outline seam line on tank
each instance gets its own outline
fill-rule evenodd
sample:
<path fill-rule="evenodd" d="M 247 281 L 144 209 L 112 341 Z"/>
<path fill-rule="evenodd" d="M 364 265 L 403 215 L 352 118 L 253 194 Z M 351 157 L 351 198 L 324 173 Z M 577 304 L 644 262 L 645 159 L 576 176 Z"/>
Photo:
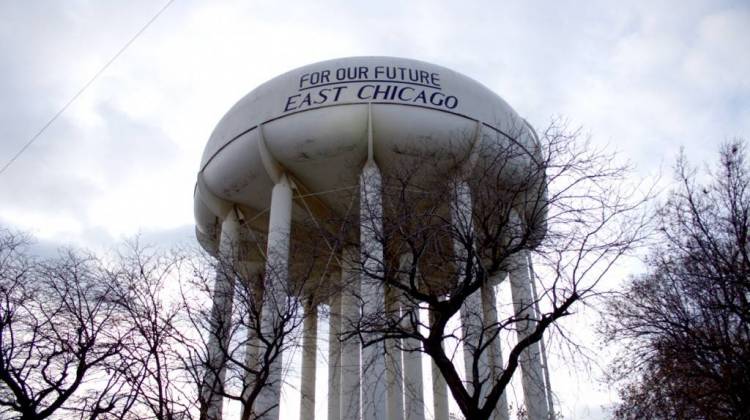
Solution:
<path fill-rule="evenodd" d="M 447 110 L 422 105 L 391 102 L 380 102 L 370 102 L 373 104 L 379 104 L 396 105 L 414 107 L 442 112 L 465 118 L 471 121 L 478 122 L 479 120 L 464 114 Z M 367 105 L 367 103 L 355 102 L 325 105 L 313 108 L 291 112 L 271 118 L 261 123 L 263 125 L 288 116 L 315 110 L 338 106 L 359 105 Z M 254 130 L 259 126 L 255 125 L 237 134 L 214 152 L 211 156 L 201 167 L 199 172 L 202 172 L 221 151 L 236 140 Z M 498 128 L 493 126 L 485 122 L 481 124 L 497 132 L 505 137 L 516 144 L 518 142 L 508 134 Z"/>

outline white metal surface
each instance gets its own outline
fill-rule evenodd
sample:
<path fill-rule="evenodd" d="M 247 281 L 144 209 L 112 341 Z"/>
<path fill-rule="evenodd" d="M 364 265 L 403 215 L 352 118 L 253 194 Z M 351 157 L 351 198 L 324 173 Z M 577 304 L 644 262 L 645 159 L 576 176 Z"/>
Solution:
<path fill-rule="evenodd" d="M 386 357 L 385 355 L 386 369 L 387 403 L 387 416 L 389 420 L 404 420 L 404 382 L 403 378 L 404 368 L 402 358 L 402 345 L 400 339 L 390 339 L 385 342 L 386 348 Z M 400 316 L 400 303 L 398 297 L 399 292 L 392 288 L 387 288 L 385 295 L 385 307 L 387 314 L 395 320 Z"/>
<path fill-rule="evenodd" d="M 385 301 L 384 283 L 381 279 L 385 272 L 383 265 L 384 257 L 381 239 L 383 234 L 382 223 L 381 175 L 374 161 L 369 159 L 362 170 L 360 182 L 360 255 L 363 273 L 361 281 L 363 297 L 362 318 L 365 322 L 377 322 L 374 318 L 382 315 Z M 362 420 L 380 420 L 387 417 L 386 405 L 387 395 L 386 388 L 385 343 L 381 341 L 362 348 Z M 373 333 L 365 335 L 364 339 L 368 341 L 377 339 Z"/>
<path fill-rule="evenodd" d="M 343 253 L 341 279 L 342 277 L 342 288 L 341 305 L 342 319 L 341 330 L 345 336 L 341 345 L 341 375 L 340 414 L 342 420 L 359 420 L 361 411 L 360 382 L 360 345 L 358 337 L 350 335 L 360 318 L 360 305 L 359 298 L 361 291 L 360 278 L 352 264 L 355 260 L 356 251 L 348 247 Z"/>
<path fill-rule="evenodd" d="M 213 303 L 210 326 L 207 357 L 208 365 L 204 378 L 203 399 L 207 404 L 207 419 L 212 420 L 221 420 L 223 409 L 223 394 L 228 349 L 234 291 L 234 283 L 233 270 L 226 264 L 233 264 L 238 254 L 239 222 L 234 212 L 230 212 L 228 216 L 223 222 L 221 242 L 221 257 L 216 275 L 213 293 Z"/>
<path fill-rule="evenodd" d="M 271 203 L 265 277 L 264 299 L 262 309 L 261 332 L 268 336 L 269 342 L 281 329 L 281 320 L 284 316 L 287 308 L 287 285 L 289 262 L 289 252 L 291 228 L 292 190 L 286 175 L 282 174 L 279 180 L 273 188 Z M 255 412 L 261 420 L 277 420 L 279 416 L 280 392 L 282 380 L 282 354 L 279 354 L 269 367 L 268 381 L 259 393 L 255 406 Z"/>
<path fill-rule="evenodd" d="M 539 343 L 541 358 L 541 362 L 543 367 L 545 391 L 546 392 L 547 410 L 549 416 L 549 420 L 555 420 L 555 413 L 552 389 L 549 372 L 549 367 L 547 359 L 547 355 L 544 338 Z M 537 317 L 541 316 L 541 312 L 539 308 L 539 297 L 536 286 L 536 282 L 531 255 L 527 253 L 527 258 L 528 270 L 530 275 L 532 294 L 534 301 L 535 312 Z"/>
<path fill-rule="evenodd" d="M 329 312 L 329 336 L 328 340 L 329 344 L 328 361 L 328 420 L 341 420 L 340 394 L 341 390 L 340 386 L 341 382 L 341 343 L 340 339 L 341 329 L 341 293 L 335 293 L 330 297 Z"/>
<path fill-rule="evenodd" d="M 420 341 L 415 338 L 408 337 L 402 340 L 404 350 L 403 353 L 403 378 L 404 416 L 406 420 L 425 420 L 424 389 L 423 383 L 422 358 L 423 355 Z M 401 312 L 403 317 L 402 324 L 404 329 L 408 331 L 414 326 L 410 319 L 405 315 L 411 312 L 416 318 L 416 324 L 419 325 L 420 310 L 402 293 L 399 293 Z M 403 254 L 400 258 L 400 270 L 407 270 L 412 266 L 413 260 L 411 254 Z M 402 279 L 402 283 L 408 282 L 408 279 Z"/>
<path fill-rule="evenodd" d="M 256 380 L 256 376 L 250 371 L 257 369 L 259 357 L 261 357 L 261 343 L 258 339 L 257 329 L 251 328 L 247 328 L 246 337 L 247 342 L 245 348 L 245 365 L 248 369 L 245 373 L 243 380 L 245 389 L 244 390 L 243 401 L 248 401 Z M 262 263 L 251 261 L 240 261 L 243 277 L 248 281 L 254 278 L 260 278 L 263 272 Z M 253 288 L 253 298 L 257 304 L 262 298 L 262 285 L 248 285 Z M 250 410 L 252 413 L 252 407 L 248 404 L 242 406 L 242 418 L 244 418 L 245 410 Z M 255 320 L 247 319 L 248 325 Z"/>
<path fill-rule="evenodd" d="M 487 326 L 497 325 L 498 321 L 496 294 L 493 284 L 499 284 L 507 274 L 503 273 L 488 284 L 485 284 L 481 291 L 483 314 Z M 503 360 L 499 333 L 497 329 L 489 331 L 489 334 L 499 334 L 491 343 L 488 349 L 490 367 L 492 376 L 496 381 L 503 372 Z M 507 400 L 507 389 L 501 396 L 493 412 L 492 420 L 509 420 L 509 412 Z"/>
<path fill-rule="evenodd" d="M 434 420 L 449 420 L 449 409 L 447 384 L 440 370 L 435 363 L 431 360 L 432 385 L 433 397 L 433 416 Z M 433 312 L 429 312 L 429 325 L 434 325 L 435 321 Z"/>
<path fill-rule="evenodd" d="M 317 333 L 317 324 L 318 320 L 317 311 L 317 307 L 313 305 L 307 305 L 306 310 L 305 317 L 303 321 L 303 337 L 300 396 L 301 397 L 300 410 L 300 420 L 314 420 L 315 416 L 315 408 L 316 394 L 315 390 L 316 378 Z"/>
<path fill-rule="evenodd" d="M 525 250 L 511 256 L 512 261 L 509 267 L 509 274 L 514 311 L 519 320 L 516 324 L 518 338 L 519 342 L 530 335 L 536 327 L 536 314 L 534 308 L 534 301 L 531 288 L 527 254 Z M 530 345 L 526 350 L 521 353 L 519 363 L 521 371 L 522 386 L 529 420 L 545 420 L 549 418 L 546 399 L 545 384 L 542 369 L 539 341 Z"/>

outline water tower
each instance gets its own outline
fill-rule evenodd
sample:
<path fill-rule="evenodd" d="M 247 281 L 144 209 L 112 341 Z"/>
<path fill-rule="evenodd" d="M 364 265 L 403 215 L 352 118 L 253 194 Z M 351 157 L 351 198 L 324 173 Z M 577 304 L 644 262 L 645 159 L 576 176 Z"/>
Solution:
<path fill-rule="evenodd" d="M 264 293 L 274 298 L 263 306 L 263 325 L 275 324 L 282 306 L 290 304 L 284 295 L 285 269 L 295 257 L 290 250 L 290 237 L 298 223 L 325 214 L 343 213 L 355 201 L 363 224 L 358 228 L 360 255 L 372 256 L 386 252 L 374 236 L 380 229 L 378 217 L 382 177 L 403 162 L 405 150 L 427 157 L 446 152 L 471 159 L 474 149 L 488 143 L 513 144 L 528 152 L 511 163 L 510 167 L 522 167 L 538 157 L 539 145 L 533 130 L 501 98 L 481 84 L 454 71 L 425 62 L 393 57 L 352 57 L 311 64 L 285 73 L 257 87 L 230 109 L 215 128 L 204 151 L 194 194 L 196 231 L 199 242 L 208 251 L 217 254 L 225 242 L 246 240 L 243 230 L 255 232 L 266 241 L 261 252 L 241 257 L 263 285 Z M 421 355 L 409 352 L 399 356 L 396 390 L 412 390 L 409 398 L 394 394 L 378 372 L 390 372 L 394 368 L 375 347 L 360 348 L 358 339 L 338 340 L 342 319 L 355 319 L 381 310 L 388 303 L 381 285 L 363 280 L 341 264 L 339 277 L 344 293 L 314 303 L 331 307 L 329 347 L 328 420 L 425 419 Z M 552 415 L 549 381 L 545 379 L 544 354 L 538 343 L 529 348 L 521 366 L 524 399 L 531 420 L 549 419 Z M 302 414 L 305 419 L 314 414 L 316 318 L 306 317 L 302 372 Z M 257 398 L 253 410 L 268 419 L 278 419 L 282 357 L 275 361 L 269 376 L 270 383 Z M 516 268 L 508 273 L 514 302 L 536 302 L 528 255 L 516 255 Z M 437 420 L 448 420 L 448 399 L 444 381 L 433 365 L 433 406 L 429 409 Z M 487 322 L 496 320 L 494 293 L 489 286 L 489 292 L 477 293 L 466 304 L 491 309 L 483 312 Z M 454 211 L 471 214 L 471 191 L 464 179 L 451 180 L 459 198 Z M 231 299 L 216 293 L 214 318 L 231 311 Z M 499 344 L 492 344 L 487 369 L 503 369 L 492 361 L 502 362 Z M 503 397 L 494 415 L 498 419 L 508 419 L 507 403 Z M 220 419 L 222 400 L 212 399 L 209 415 Z M 215 290 L 231 290 L 225 277 L 217 276 Z M 359 305 L 346 290 L 358 290 L 363 303 Z M 528 188 L 544 188 L 543 176 Z M 520 203 L 515 209 L 522 220 L 526 208 Z M 533 307 L 517 305 L 518 311 L 533 311 Z M 463 317 L 466 334 L 473 326 Z M 513 169 L 497 175 L 513 177 Z M 455 141 L 462 134 L 469 141 Z M 213 337 L 215 348 L 221 337 Z"/>

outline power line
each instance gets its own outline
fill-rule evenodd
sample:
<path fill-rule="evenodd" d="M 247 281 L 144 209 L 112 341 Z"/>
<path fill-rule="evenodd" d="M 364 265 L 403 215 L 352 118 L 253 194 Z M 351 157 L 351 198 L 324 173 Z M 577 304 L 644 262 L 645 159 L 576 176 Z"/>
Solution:
<path fill-rule="evenodd" d="M 149 20 L 146 23 L 119 51 L 96 72 L 90 80 L 79 89 L 76 94 L 55 113 L 22 147 L 0 170 L 1 176 L 54 122 L 61 115 L 66 111 L 68 107 L 78 99 L 98 78 L 113 62 L 117 60 L 132 43 L 171 5 L 176 0 L 168 0 L 164 6 Z"/>

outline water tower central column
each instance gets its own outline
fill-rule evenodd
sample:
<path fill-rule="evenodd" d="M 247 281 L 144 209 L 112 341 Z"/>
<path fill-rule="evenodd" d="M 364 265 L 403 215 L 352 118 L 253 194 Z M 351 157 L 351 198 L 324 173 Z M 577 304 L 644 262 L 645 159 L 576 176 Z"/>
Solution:
<path fill-rule="evenodd" d="M 363 169 L 360 179 L 360 251 L 362 272 L 363 323 L 371 325 L 379 321 L 373 318 L 382 313 L 385 301 L 383 282 L 384 262 L 382 219 L 383 215 L 381 191 L 381 174 L 373 159 L 368 159 Z M 386 410 L 385 347 L 381 340 L 362 349 L 362 400 L 363 420 L 379 420 L 387 417 Z M 366 340 L 374 338 L 371 334 Z"/>

